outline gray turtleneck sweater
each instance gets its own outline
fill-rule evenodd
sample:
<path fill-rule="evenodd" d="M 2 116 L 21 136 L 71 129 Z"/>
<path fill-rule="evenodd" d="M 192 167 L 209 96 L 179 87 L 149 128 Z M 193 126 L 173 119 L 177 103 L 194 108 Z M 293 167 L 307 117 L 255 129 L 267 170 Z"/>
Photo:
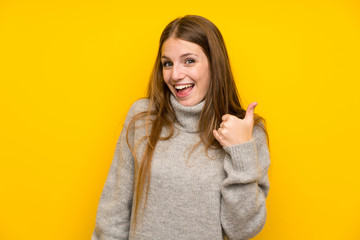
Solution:
<path fill-rule="evenodd" d="M 144 214 L 139 219 L 135 232 L 130 230 L 131 215 L 134 210 L 133 199 L 134 159 L 125 140 L 127 128 L 132 117 L 139 112 L 147 110 L 148 104 L 148 99 L 142 99 L 135 102 L 129 110 L 123 129 L 118 140 L 110 169 L 99 202 L 96 219 L 96 224 L 91 240 L 136 239 L 182 239 L 186 240 L 201 239 L 207 240 L 223 239 L 224 233 L 231 239 L 248 239 L 255 236 L 264 227 L 266 216 L 266 205 L 265 201 L 269 190 L 268 170 L 270 162 L 265 134 L 259 126 L 254 127 L 252 140 L 244 143 L 216 150 L 209 149 L 207 157 L 204 146 L 200 145 L 189 155 L 194 145 L 201 140 L 197 131 L 200 114 L 205 102 L 189 107 L 183 106 L 171 95 L 170 100 L 178 120 L 175 124 L 176 131 L 172 138 L 158 142 L 153 155 L 151 174 L 151 179 L 147 203 L 145 209 L 140 208 L 139 212 Z M 136 142 L 145 134 L 145 129 L 142 121 L 137 121 L 135 129 L 131 128 L 129 134 L 130 147 L 134 147 Z M 145 144 L 140 144 L 137 153 L 138 159 L 141 159 Z M 167 129 L 163 128 L 161 135 L 166 137 Z"/>

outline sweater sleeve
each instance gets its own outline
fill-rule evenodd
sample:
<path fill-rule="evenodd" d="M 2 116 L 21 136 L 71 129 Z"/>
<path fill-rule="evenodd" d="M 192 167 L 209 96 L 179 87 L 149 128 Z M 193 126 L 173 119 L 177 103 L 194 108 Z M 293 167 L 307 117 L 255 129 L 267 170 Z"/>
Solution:
<path fill-rule="evenodd" d="M 223 182 L 221 188 L 221 221 L 224 231 L 228 237 L 232 240 L 248 239 L 253 237 L 261 231 L 265 223 L 267 211 L 266 208 L 266 198 L 268 194 L 269 188 L 268 169 L 270 164 L 270 160 L 265 133 L 259 126 L 254 126 L 253 137 L 250 141 L 237 145 L 226 147 L 224 149 L 227 153 L 224 160 L 224 169 L 226 173 L 226 177 Z"/>
<path fill-rule="evenodd" d="M 129 123 L 133 114 L 132 106 L 127 116 L 122 130 L 120 136 L 117 141 L 114 155 L 100 199 L 97 211 L 95 228 L 92 235 L 92 240 L 103 240 L 124 239 L 128 239 L 129 235 L 132 201 L 134 174 L 134 168 L 133 157 L 129 148 L 126 142 L 126 134 Z M 132 129 L 129 133 L 129 142 L 133 142 L 133 132 Z"/>

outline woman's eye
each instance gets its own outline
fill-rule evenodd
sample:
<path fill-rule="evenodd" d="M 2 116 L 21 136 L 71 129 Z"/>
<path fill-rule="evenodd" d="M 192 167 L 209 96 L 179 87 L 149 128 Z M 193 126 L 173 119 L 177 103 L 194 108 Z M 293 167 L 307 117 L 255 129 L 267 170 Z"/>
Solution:
<path fill-rule="evenodd" d="M 163 67 L 167 67 L 172 65 L 172 63 L 170 62 L 164 62 L 163 65 Z"/>
<path fill-rule="evenodd" d="M 191 64 L 189 63 L 194 63 L 196 61 L 192 59 L 188 59 L 187 58 L 186 63 Z"/>

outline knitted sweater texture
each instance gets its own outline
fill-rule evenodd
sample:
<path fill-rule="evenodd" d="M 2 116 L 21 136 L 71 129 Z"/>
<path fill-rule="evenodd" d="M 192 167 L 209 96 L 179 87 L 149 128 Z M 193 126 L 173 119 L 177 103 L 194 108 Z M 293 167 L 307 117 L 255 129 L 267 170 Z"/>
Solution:
<path fill-rule="evenodd" d="M 269 152 L 267 146 L 265 134 L 260 127 L 255 126 L 253 132 L 253 138 L 247 142 L 217 150 L 209 149 L 206 155 L 205 147 L 201 144 L 191 152 L 193 148 L 200 140 L 198 130 L 199 118 L 205 102 L 189 107 L 183 106 L 171 95 L 170 101 L 176 115 L 175 130 L 174 136 L 167 140 L 159 140 L 154 151 L 152 163 L 151 174 L 147 203 L 145 208 L 139 207 L 138 222 L 135 232 L 130 229 L 130 224 L 134 209 L 133 199 L 134 169 L 134 159 L 126 142 L 126 131 L 133 116 L 148 109 L 148 99 L 137 100 L 129 110 L 123 129 L 117 142 L 114 157 L 100 198 L 92 240 L 137 239 L 173 239 L 196 240 L 223 239 L 224 233 L 231 239 L 250 239 L 260 232 L 266 221 L 266 199 L 269 189 L 268 169 L 270 164 Z M 134 148 L 136 144 L 146 133 L 143 121 L 137 121 L 134 128 L 129 128 L 129 147 Z M 145 141 L 137 146 L 137 158 L 141 160 L 145 145 Z M 168 130 L 163 128 L 160 136 L 167 136 Z"/>

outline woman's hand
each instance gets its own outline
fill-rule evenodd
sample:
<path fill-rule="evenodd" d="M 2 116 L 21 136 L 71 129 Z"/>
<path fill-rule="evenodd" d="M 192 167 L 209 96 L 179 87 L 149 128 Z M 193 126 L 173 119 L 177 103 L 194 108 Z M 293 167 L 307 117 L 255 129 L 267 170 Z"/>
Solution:
<path fill-rule="evenodd" d="M 233 115 L 227 114 L 222 117 L 222 122 L 218 130 L 214 129 L 213 132 L 214 136 L 220 144 L 224 147 L 241 144 L 247 141 L 251 140 L 254 122 L 253 115 L 254 117 L 254 110 L 257 104 L 258 103 L 254 102 L 247 107 L 246 114 L 244 119 L 240 119 Z"/>

